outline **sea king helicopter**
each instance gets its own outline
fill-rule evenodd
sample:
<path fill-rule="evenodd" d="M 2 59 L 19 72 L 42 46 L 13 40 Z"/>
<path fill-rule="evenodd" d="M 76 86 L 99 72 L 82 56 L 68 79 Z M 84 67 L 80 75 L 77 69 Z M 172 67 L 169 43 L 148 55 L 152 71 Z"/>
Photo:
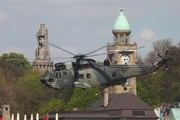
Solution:
<path fill-rule="evenodd" d="M 74 54 L 68 51 L 53 44 L 49 43 L 51 45 L 73 56 L 71 57 L 67 57 L 75 60 L 73 63 L 72 61 L 66 62 L 60 62 L 55 64 L 55 69 L 50 72 L 46 77 L 41 79 L 41 82 L 47 86 L 56 90 L 66 88 L 71 88 L 76 87 L 85 89 L 94 86 L 107 85 L 105 86 L 122 85 L 122 86 L 126 91 L 127 89 L 125 86 L 126 81 L 130 78 L 148 74 L 153 73 L 158 70 L 158 69 L 164 65 L 166 66 L 166 70 L 168 70 L 167 62 L 170 60 L 175 60 L 175 58 L 166 58 L 167 52 L 168 54 L 169 49 L 167 49 L 164 56 L 162 56 L 157 52 L 154 53 L 160 57 L 161 58 L 157 62 L 151 65 L 110 65 L 109 59 L 105 59 L 103 65 L 97 64 L 95 60 L 93 59 L 87 58 L 89 57 L 102 55 L 107 54 L 113 54 L 116 52 L 121 52 L 125 50 L 114 51 L 110 51 L 106 53 L 91 55 L 94 53 L 108 46 L 113 45 L 125 39 L 130 36 L 126 37 L 106 45 L 93 51 L 86 54 Z"/>

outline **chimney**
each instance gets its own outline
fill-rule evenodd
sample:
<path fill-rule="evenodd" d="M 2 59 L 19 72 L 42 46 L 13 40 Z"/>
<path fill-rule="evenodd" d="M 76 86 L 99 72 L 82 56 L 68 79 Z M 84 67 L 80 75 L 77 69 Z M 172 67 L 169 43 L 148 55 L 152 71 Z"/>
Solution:
<path fill-rule="evenodd" d="M 105 108 L 108 104 L 109 97 L 108 96 L 109 92 L 108 88 L 105 88 L 104 91 L 104 106 Z"/>
<path fill-rule="evenodd" d="M 3 120 L 10 120 L 10 105 L 1 105 L 2 109 Z"/>
<path fill-rule="evenodd" d="M 80 110 L 76 107 L 72 109 L 74 110 L 72 111 L 78 111 Z"/>

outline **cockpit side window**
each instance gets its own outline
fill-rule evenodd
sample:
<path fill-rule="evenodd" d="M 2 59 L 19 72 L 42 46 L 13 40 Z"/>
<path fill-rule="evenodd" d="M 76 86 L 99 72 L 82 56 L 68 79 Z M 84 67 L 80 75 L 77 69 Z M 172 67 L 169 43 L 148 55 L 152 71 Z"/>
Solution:
<path fill-rule="evenodd" d="M 83 79 L 84 78 L 84 74 L 79 74 L 79 78 Z"/>
<path fill-rule="evenodd" d="M 49 76 L 52 77 L 56 76 L 55 75 L 55 72 L 53 72 L 55 71 L 51 72 Z"/>
<path fill-rule="evenodd" d="M 59 78 L 61 78 L 61 72 L 59 72 Z"/>

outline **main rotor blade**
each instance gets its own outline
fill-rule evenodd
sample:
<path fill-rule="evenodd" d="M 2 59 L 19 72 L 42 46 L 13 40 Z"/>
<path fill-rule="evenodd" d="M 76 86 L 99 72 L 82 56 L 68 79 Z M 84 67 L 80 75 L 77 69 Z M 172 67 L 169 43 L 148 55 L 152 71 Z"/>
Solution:
<path fill-rule="evenodd" d="M 99 48 L 90 52 L 84 55 L 86 56 L 98 51 L 108 46 L 113 45 L 124 40 L 129 37 L 131 36 L 127 36 L 127 37 L 122 38 L 118 40 L 106 45 Z"/>
<path fill-rule="evenodd" d="M 58 58 L 50 58 L 53 59 L 73 59 L 73 57 L 60 57 Z"/>
<path fill-rule="evenodd" d="M 144 46 L 141 47 L 133 48 L 121 50 L 111 51 L 107 51 L 109 52 L 103 53 L 95 54 L 87 56 L 85 57 L 90 57 L 103 55 L 108 54 L 112 54 L 125 51 L 132 50 L 136 50 L 142 48 L 144 48 Z"/>
<path fill-rule="evenodd" d="M 121 50 L 117 50 L 107 51 L 110 52 L 120 52 L 132 50 L 137 50 L 138 49 L 145 48 L 145 46 L 141 46 L 143 47 L 132 48 Z"/>
<path fill-rule="evenodd" d="M 17 58 L 15 59 L 5 59 L 5 61 L 13 61 L 13 60 L 17 61 L 15 60 L 20 61 L 24 61 L 33 60 L 35 59 L 25 59 L 27 58 L 23 59 L 19 59 Z"/>
<path fill-rule="evenodd" d="M 72 53 L 66 50 L 55 45 L 51 43 L 49 43 L 50 45 L 55 47 L 61 50 L 74 56 L 75 54 Z"/>

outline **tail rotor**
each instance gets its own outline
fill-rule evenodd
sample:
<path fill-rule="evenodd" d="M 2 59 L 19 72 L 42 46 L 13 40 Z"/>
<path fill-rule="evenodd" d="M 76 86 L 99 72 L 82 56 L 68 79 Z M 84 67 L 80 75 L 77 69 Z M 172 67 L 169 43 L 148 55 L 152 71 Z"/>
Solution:
<path fill-rule="evenodd" d="M 155 54 L 161 58 L 163 63 L 165 64 L 166 70 L 170 70 L 169 69 L 167 62 L 170 60 L 175 60 L 175 58 L 168 58 L 166 57 L 168 53 L 169 49 L 167 48 L 165 53 L 164 56 L 160 55 L 156 50 Z"/>

